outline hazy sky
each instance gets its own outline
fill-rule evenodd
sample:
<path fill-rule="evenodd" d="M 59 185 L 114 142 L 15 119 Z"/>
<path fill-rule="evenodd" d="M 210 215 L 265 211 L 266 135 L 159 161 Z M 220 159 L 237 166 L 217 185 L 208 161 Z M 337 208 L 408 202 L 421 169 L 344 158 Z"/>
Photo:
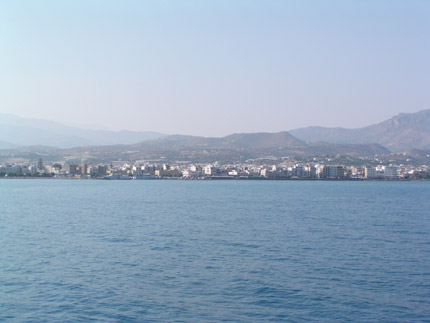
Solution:
<path fill-rule="evenodd" d="M 430 1 L 403 0 L 277 1 L 228 0 L 224 1 L 142 1 L 73 0 L 67 1 L 0 1 L 0 112 L 83 125 L 98 125 L 111 129 L 152 130 L 171 134 L 176 133 L 213 136 L 225 135 L 235 132 L 278 131 L 311 125 L 357 127 L 381 121 L 401 112 L 413 112 L 430 107 Z"/>

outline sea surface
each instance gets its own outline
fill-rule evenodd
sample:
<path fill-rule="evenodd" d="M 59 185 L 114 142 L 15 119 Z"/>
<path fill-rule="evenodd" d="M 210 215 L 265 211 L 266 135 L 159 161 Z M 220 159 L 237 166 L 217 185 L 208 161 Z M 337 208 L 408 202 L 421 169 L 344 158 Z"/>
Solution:
<path fill-rule="evenodd" d="M 259 322 L 430 322 L 430 182 L 274 181 L 116 181 L 32 179 L 0 180 L 0 321 L 17 322 Z"/>

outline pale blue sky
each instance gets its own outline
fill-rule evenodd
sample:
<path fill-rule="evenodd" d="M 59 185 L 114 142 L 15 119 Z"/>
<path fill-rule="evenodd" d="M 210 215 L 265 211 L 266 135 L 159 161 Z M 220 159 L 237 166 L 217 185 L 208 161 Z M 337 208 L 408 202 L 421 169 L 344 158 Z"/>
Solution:
<path fill-rule="evenodd" d="M 11 1 L 0 1 L 0 112 L 78 124 L 94 124 L 113 129 L 151 130 L 167 133 L 219 136 L 235 132 L 278 131 L 311 125 L 357 127 L 381 121 L 400 112 L 413 112 L 430 107 L 430 1 L 359 0 L 355 1 L 184 1 L 95 1 Z"/>

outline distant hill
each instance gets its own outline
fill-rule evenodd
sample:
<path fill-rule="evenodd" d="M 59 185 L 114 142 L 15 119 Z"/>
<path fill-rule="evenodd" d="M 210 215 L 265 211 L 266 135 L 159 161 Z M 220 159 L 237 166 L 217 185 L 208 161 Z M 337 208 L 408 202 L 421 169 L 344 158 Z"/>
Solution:
<path fill-rule="evenodd" d="M 239 148 L 257 148 L 282 147 L 303 146 L 307 144 L 295 137 L 289 133 L 284 131 L 285 132 L 271 133 L 250 133 L 234 134 L 221 138 L 222 146 L 226 147 Z"/>
<path fill-rule="evenodd" d="M 134 144 L 148 139 L 161 137 L 163 134 L 152 132 L 116 131 L 98 130 L 91 130 L 68 126 L 56 122 L 36 119 L 24 118 L 6 114 L 0 114 L 0 149 L 8 149 L 17 146 L 28 146 L 37 145 L 52 146 L 62 148 L 68 148 L 80 146 L 99 145 Z"/>
<path fill-rule="evenodd" d="M 384 155 L 391 153 L 388 149 L 378 144 L 331 144 L 322 142 L 314 143 L 306 143 L 285 132 L 277 133 L 259 133 L 235 134 L 220 138 L 212 138 L 176 135 L 167 136 L 156 139 L 147 140 L 137 144 L 125 145 L 93 146 L 87 146 L 65 149 L 57 149 L 46 147 L 29 147 L 0 151 L 0 158 L 6 159 L 10 157 L 37 160 L 41 155 L 45 161 L 59 161 L 80 162 L 84 161 L 95 162 L 109 162 L 117 160 L 133 161 L 140 160 L 155 160 L 167 162 L 186 161 L 206 163 L 218 161 L 223 162 L 235 162 L 258 158 L 277 158 L 289 156 L 312 156 L 325 155 L 362 156 Z"/>
<path fill-rule="evenodd" d="M 378 144 L 332 144 L 324 142 L 306 143 L 296 138 L 287 132 L 279 132 L 277 133 L 248 133 L 234 134 L 220 138 L 177 135 L 164 136 L 159 138 L 146 140 L 136 144 L 95 146 L 85 146 L 63 149 L 41 146 L 20 147 L 6 150 L 0 150 L 0 159 L 19 158 L 36 161 L 41 155 L 45 161 L 59 161 L 80 162 L 84 161 L 91 162 L 109 162 L 117 160 L 135 161 L 140 160 L 161 160 L 167 162 L 186 161 L 207 163 L 216 161 L 225 162 L 235 162 L 258 158 L 277 158 L 289 156 L 315 156 L 322 155 L 367 156 L 382 155 L 391 153 L 388 149 Z"/>
<path fill-rule="evenodd" d="M 420 158 L 426 160 L 426 163 L 428 163 L 430 156 L 430 149 L 413 149 L 405 151 L 403 153 L 404 156 L 408 156 L 416 158 Z"/>
<path fill-rule="evenodd" d="M 306 146 L 306 143 L 296 138 L 287 132 L 279 132 L 277 133 L 246 133 L 234 134 L 223 137 L 204 137 L 194 136 L 174 135 L 162 137 L 157 139 L 149 140 L 140 143 L 134 146 L 136 147 L 145 148 L 151 148 L 156 147 L 160 149 L 194 148 L 227 149 L 244 149 L 248 148 L 253 149 L 264 148 L 300 146 Z"/>
<path fill-rule="evenodd" d="M 346 155 L 360 157 L 365 157 L 379 155 L 384 155 L 389 154 L 392 152 L 385 147 L 378 144 L 332 144 L 325 142 L 317 142 L 313 143 L 309 143 L 307 151 L 307 155 L 313 155 L 317 156 L 326 155 Z"/>
<path fill-rule="evenodd" d="M 430 149 L 430 109 L 413 113 L 403 113 L 377 124 L 365 127 L 353 129 L 339 128 L 311 127 L 301 128 L 290 131 L 291 134 L 302 140 L 310 142 L 322 141 L 339 144 L 353 144 L 376 143 L 384 146 L 395 152 L 416 148 L 421 149 Z"/>
<path fill-rule="evenodd" d="M 0 149 L 11 149 L 16 147 L 16 145 L 14 145 L 8 142 L 4 141 L 1 141 L 0 139 Z"/>
<path fill-rule="evenodd" d="M 50 146 L 60 148 L 86 147 L 93 146 L 136 145 L 130 149 L 157 151 L 169 149 L 223 149 L 238 150 L 282 148 L 307 147 L 308 154 L 312 151 L 322 151 L 329 148 L 326 144 L 321 146 L 321 142 L 343 145 L 366 145 L 362 146 L 338 147 L 334 150 L 342 151 L 343 147 L 347 150 L 358 149 L 364 153 L 373 151 L 378 152 L 383 151 L 377 146 L 371 146 L 367 144 L 377 144 L 386 147 L 395 152 L 399 152 L 410 149 L 430 149 L 430 110 L 424 110 L 416 113 L 403 113 L 383 122 L 373 125 L 355 129 L 337 128 L 311 127 L 296 129 L 289 132 L 267 133 L 239 133 L 220 138 L 213 138 L 178 135 L 166 136 L 160 133 L 150 132 L 91 130 L 68 126 L 55 122 L 36 119 L 22 118 L 6 114 L 0 114 L 0 149 L 10 149 L 21 146 Z"/>

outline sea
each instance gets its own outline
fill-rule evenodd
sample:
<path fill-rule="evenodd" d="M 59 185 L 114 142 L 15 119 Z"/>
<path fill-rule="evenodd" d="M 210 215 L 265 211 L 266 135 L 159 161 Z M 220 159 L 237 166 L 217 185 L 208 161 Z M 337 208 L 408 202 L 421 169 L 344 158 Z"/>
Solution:
<path fill-rule="evenodd" d="M 122 181 L 34 179 L 2 179 L 0 183 L 0 321 L 13 322 L 430 322 L 430 182 L 326 181 L 180 181 L 166 180 Z"/>

